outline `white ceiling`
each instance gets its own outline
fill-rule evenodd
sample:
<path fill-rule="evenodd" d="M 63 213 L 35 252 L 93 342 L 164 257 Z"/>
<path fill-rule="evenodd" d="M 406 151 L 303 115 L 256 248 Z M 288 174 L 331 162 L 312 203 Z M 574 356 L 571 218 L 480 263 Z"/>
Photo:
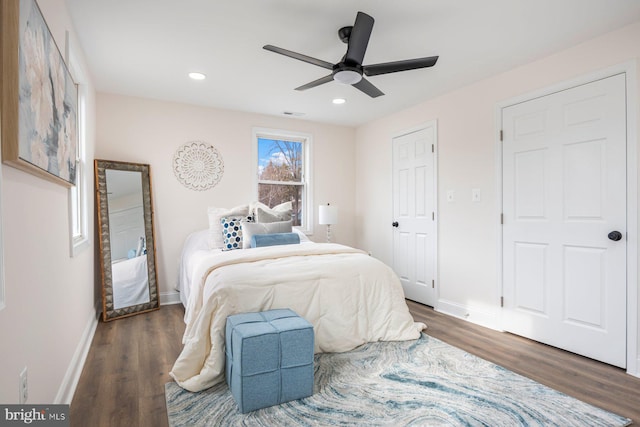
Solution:
<path fill-rule="evenodd" d="M 489 76 L 538 59 L 640 19 L 640 0 L 350 0 L 66 0 L 96 87 L 100 91 L 228 109 L 282 116 L 285 111 L 305 114 L 302 119 L 352 126 L 356 126 Z M 270 44 L 334 63 L 344 55 L 347 46 L 338 39 L 337 29 L 353 24 L 358 10 L 375 17 L 375 23 L 363 65 L 436 55 L 441 57 L 433 68 L 369 77 L 370 81 L 386 94 L 374 100 L 352 87 L 333 82 L 302 92 L 293 89 L 328 74 L 328 70 L 263 50 L 262 45 Z M 189 71 L 201 71 L 209 77 L 203 81 L 193 81 L 186 76 Z M 336 97 L 346 98 L 345 105 L 333 105 L 330 101 Z"/>

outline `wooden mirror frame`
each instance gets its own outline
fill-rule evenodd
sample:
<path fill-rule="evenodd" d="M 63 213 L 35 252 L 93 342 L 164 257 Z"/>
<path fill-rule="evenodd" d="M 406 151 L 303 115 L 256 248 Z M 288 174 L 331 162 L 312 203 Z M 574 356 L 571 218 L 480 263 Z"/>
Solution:
<path fill-rule="evenodd" d="M 103 311 L 103 321 L 108 321 L 141 313 L 159 309 L 159 302 L 157 280 L 155 245 L 153 221 L 153 209 L 150 174 L 150 165 L 133 163 L 95 159 L 94 164 L 96 195 L 98 236 L 100 247 Z M 146 240 L 149 294 L 149 302 L 122 308 L 114 308 L 109 216 L 107 195 L 106 170 L 115 170 L 135 172 L 141 172 L 145 236 Z"/>

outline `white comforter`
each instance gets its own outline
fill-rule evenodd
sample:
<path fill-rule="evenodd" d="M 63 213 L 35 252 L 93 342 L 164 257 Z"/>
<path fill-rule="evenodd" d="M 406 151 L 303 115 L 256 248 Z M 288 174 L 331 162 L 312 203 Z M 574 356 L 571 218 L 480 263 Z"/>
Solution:
<path fill-rule="evenodd" d="M 113 300 L 114 308 L 118 309 L 148 303 L 150 302 L 147 263 L 147 255 L 140 256 L 112 263 L 112 274 Z"/>
<path fill-rule="evenodd" d="M 224 338 L 226 317 L 232 314 L 261 311 L 277 308 L 290 308 L 314 325 L 315 341 L 315 352 L 345 352 L 367 342 L 417 339 L 426 325 L 414 322 L 404 300 L 402 287 L 396 275 L 387 265 L 359 250 L 336 244 L 306 244 L 277 246 L 213 253 L 201 262 L 196 270 L 185 318 L 187 325 L 183 339 L 184 347 L 170 374 L 180 386 L 191 391 L 200 391 L 224 380 Z"/>

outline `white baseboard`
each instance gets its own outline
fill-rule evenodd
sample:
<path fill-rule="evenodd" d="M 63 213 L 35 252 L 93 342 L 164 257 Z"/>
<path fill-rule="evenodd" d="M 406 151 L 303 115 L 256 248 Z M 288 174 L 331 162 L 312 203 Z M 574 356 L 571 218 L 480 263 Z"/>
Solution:
<path fill-rule="evenodd" d="M 171 291 L 173 292 L 162 292 L 159 294 L 160 300 L 160 305 L 168 305 L 177 304 L 181 303 L 180 297 L 180 293 L 176 291 Z"/>
<path fill-rule="evenodd" d="M 636 362 L 635 365 L 636 366 L 628 366 L 627 374 L 640 378 L 640 357 L 638 357 Z"/>
<path fill-rule="evenodd" d="M 79 342 L 54 400 L 53 404 L 71 404 L 79 380 L 98 324 L 98 316 L 96 312 L 91 318 L 85 329 Z"/>
<path fill-rule="evenodd" d="M 499 319 L 497 312 L 489 312 L 450 301 L 439 299 L 435 311 L 443 313 L 458 318 L 492 329 L 501 331 Z"/>
<path fill-rule="evenodd" d="M 95 313 L 91 318 L 85 329 L 79 342 L 54 400 L 53 404 L 71 404 L 79 380 L 98 324 L 98 318 L 101 313 Z M 181 303 L 179 292 L 173 292 L 160 293 L 160 299 L 161 305 L 167 305 Z"/>

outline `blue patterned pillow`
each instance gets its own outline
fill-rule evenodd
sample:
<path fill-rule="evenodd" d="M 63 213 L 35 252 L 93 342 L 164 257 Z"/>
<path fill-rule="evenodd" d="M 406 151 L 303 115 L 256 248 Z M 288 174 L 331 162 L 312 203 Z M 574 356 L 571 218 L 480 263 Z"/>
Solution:
<path fill-rule="evenodd" d="M 241 216 L 239 217 L 225 217 L 221 218 L 223 241 L 223 245 L 222 250 L 225 251 L 238 249 L 242 249 L 243 247 L 242 222 L 253 222 L 253 216 Z"/>

